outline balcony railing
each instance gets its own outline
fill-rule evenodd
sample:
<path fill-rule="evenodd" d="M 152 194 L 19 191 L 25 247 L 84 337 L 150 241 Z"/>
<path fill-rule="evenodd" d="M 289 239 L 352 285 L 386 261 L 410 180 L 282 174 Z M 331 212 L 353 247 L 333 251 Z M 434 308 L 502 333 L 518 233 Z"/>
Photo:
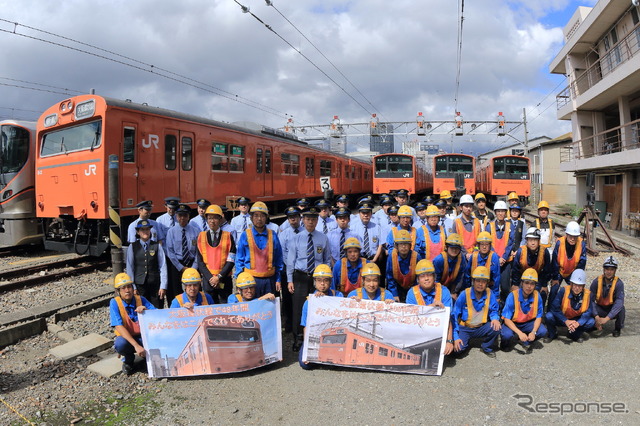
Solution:
<path fill-rule="evenodd" d="M 640 148 L 640 120 L 636 120 L 625 125 L 609 129 L 603 132 L 597 134 L 574 142 L 561 150 L 560 159 L 561 163 L 604 155 Z"/>
<path fill-rule="evenodd" d="M 612 46 L 601 58 L 575 78 L 571 83 L 556 96 L 557 108 L 559 110 L 573 99 L 585 92 L 621 65 L 628 61 L 640 52 L 640 24 L 637 24 L 631 32 L 617 43 Z"/>

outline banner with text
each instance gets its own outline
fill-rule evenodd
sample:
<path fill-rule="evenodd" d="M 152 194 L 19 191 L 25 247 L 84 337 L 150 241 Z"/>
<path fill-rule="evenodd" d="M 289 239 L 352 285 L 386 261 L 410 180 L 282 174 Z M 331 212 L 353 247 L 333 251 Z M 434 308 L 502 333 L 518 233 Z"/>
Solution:
<path fill-rule="evenodd" d="M 308 362 L 406 373 L 430 375 L 442 375 L 443 356 L 449 324 L 449 308 L 441 309 L 431 307 L 396 303 L 388 304 L 376 301 L 348 299 L 332 297 L 317 297 L 309 296 L 308 315 L 306 324 L 303 359 Z"/>
<path fill-rule="evenodd" d="M 275 302 L 266 300 L 223 305 L 200 306 L 190 310 L 185 308 L 154 310 L 148 310 L 139 316 L 142 337 L 147 353 L 146 360 L 150 377 L 171 377 L 221 374 L 245 371 L 282 360 L 282 344 L 280 314 L 280 302 L 277 298 Z"/>

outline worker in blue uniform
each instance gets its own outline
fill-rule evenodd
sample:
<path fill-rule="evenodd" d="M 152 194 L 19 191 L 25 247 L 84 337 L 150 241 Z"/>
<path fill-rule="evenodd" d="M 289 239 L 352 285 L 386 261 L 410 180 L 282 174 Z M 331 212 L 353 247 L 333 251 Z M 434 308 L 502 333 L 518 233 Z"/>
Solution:
<path fill-rule="evenodd" d="M 300 210 L 295 206 L 290 206 L 285 209 L 286 220 L 281 226 L 281 231 L 278 237 L 281 245 L 283 256 L 283 266 L 281 274 L 281 283 L 288 283 L 286 262 L 291 241 L 298 234 L 304 230 L 301 221 L 301 217 Z M 281 309 L 283 318 L 283 326 L 286 333 L 292 332 L 293 308 L 292 294 L 286 288 L 280 290 L 280 295 L 282 303 Z M 288 225 L 286 228 L 282 227 L 286 224 Z"/>
<path fill-rule="evenodd" d="M 497 339 L 500 334 L 501 326 L 499 312 L 499 305 L 497 297 L 487 288 L 490 280 L 490 273 L 487 267 L 479 265 L 472 273 L 472 287 L 468 288 L 462 292 L 455 303 L 453 315 L 453 326 L 454 350 L 460 354 L 465 351 L 471 338 L 483 338 L 481 346 L 483 353 L 491 358 L 496 358 L 495 351 Z"/>
<path fill-rule="evenodd" d="M 251 201 L 249 198 L 243 196 L 243 197 L 238 198 L 236 202 L 238 207 L 239 214 L 231 219 L 230 224 L 233 228 L 234 232 L 234 240 L 238 243 L 240 237 L 243 232 L 251 227 L 251 218 L 249 212 Z"/>
<path fill-rule="evenodd" d="M 551 271 L 551 258 L 548 250 L 540 246 L 541 236 L 540 230 L 534 227 L 530 227 L 527 231 L 525 238 L 526 244 L 520 247 L 517 251 L 513 259 L 511 267 L 511 291 L 518 289 L 523 271 L 529 268 L 533 268 L 536 272 L 538 277 L 536 289 L 540 294 L 543 302 L 543 306 L 546 306 L 546 302 L 548 290 L 548 283 Z M 503 291 L 507 291 L 503 287 Z"/>
<path fill-rule="evenodd" d="M 309 294 L 313 292 L 313 270 L 320 264 L 330 264 L 331 259 L 327 235 L 316 230 L 319 211 L 316 207 L 310 207 L 302 212 L 303 222 L 305 229 L 294 237 L 291 241 L 287 259 L 287 268 L 288 290 L 292 294 L 293 304 L 293 313 L 292 330 L 294 339 L 293 346 L 293 351 L 299 351 L 302 341 L 302 330 L 300 323 L 304 302 Z"/>
<path fill-rule="evenodd" d="M 418 220 L 415 220 L 412 224 L 413 227 L 418 229 L 422 227 L 423 226 L 427 226 L 427 218 L 426 213 L 427 205 L 420 201 L 416 203 L 415 202 L 414 209 L 418 217 Z"/>
<path fill-rule="evenodd" d="M 166 239 L 167 251 L 167 255 L 171 264 L 168 269 L 169 283 L 167 289 L 167 302 L 171 301 L 178 294 L 182 292 L 181 284 L 180 284 L 182 273 L 188 268 L 198 269 L 197 260 L 197 240 L 199 232 L 197 228 L 189 224 L 189 217 L 191 209 L 185 204 L 180 204 L 176 211 L 178 225 L 169 229 Z"/>
<path fill-rule="evenodd" d="M 399 207 L 406 206 L 410 208 L 411 212 L 411 224 L 418 220 L 420 220 L 414 208 L 410 206 L 409 202 L 410 200 L 410 195 L 408 189 L 398 189 L 395 194 L 395 199 Z"/>
<path fill-rule="evenodd" d="M 237 293 L 230 295 L 227 301 L 228 304 L 248 302 L 255 300 L 269 300 L 274 301 L 276 296 L 272 293 L 268 293 L 256 298 L 256 289 L 257 285 L 253 276 L 247 272 L 241 272 L 236 279 L 236 285 Z"/>
<path fill-rule="evenodd" d="M 357 234 L 350 229 L 350 221 L 351 211 L 343 207 L 341 207 L 336 210 L 334 214 L 337 227 L 329 231 L 328 237 L 330 250 L 332 261 L 332 265 L 339 263 L 341 259 L 345 257 L 346 255 L 344 248 L 345 241 L 350 238 L 357 238 Z"/>
<path fill-rule="evenodd" d="M 486 266 L 490 272 L 490 276 L 489 287 L 497 300 L 500 300 L 500 260 L 498 256 L 492 249 L 492 237 L 487 231 L 481 231 L 476 238 L 476 243 L 478 250 L 473 252 L 467 264 L 462 284 L 464 289 L 471 287 L 472 283 L 472 272 L 479 266 Z M 460 288 L 457 293 L 461 292 Z"/>
<path fill-rule="evenodd" d="M 361 255 L 370 261 L 377 263 L 382 251 L 380 231 L 380 227 L 376 223 L 371 220 L 373 206 L 367 202 L 360 205 L 359 210 L 360 220 L 350 224 L 350 228 L 357 236 L 363 245 L 363 249 Z"/>
<path fill-rule="evenodd" d="M 205 215 L 206 210 L 211 204 L 209 201 L 203 198 L 201 198 L 196 201 L 197 207 L 197 215 L 189 221 L 194 226 L 201 232 L 209 230 L 207 222 Z"/>
<path fill-rule="evenodd" d="M 381 196 L 379 203 L 381 208 L 373 214 L 372 219 L 383 229 L 391 225 L 391 219 L 389 218 L 388 211 L 390 207 L 395 203 L 389 196 Z"/>
<path fill-rule="evenodd" d="M 129 276 L 133 278 L 138 294 L 144 297 L 152 303 L 155 307 L 160 309 L 164 307 L 164 299 L 168 285 L 167 264 L 165 253 L 158 242 L 151 240 L 151 230 L 153 226 L 148 220 L 139 220 L 136 226 L 138 236 L 138 240 L 128 246 L 126 258 L 126 271 Z"/>
<path fill-rule="evenodd" d="M 182 275 L 181 281 L 184 292 L 175 297 L 171 303 L 170 309 L 171 307 L 173 309 L 183 307 L 191 310 L 195 307 L 200 306 L 212 305 L 215 303 L 211 295 L 201 291 L 201 282 L 202 278 L 197 270 L 192 268 L 187 268 Z"/>
<path fill-rule="evenodd" d="M 175 216 L 175 211 L 178 207 L 180 203 L 180 199 L 177 197 L 167 197 L 164 199 L 165 203 L 166 213 L 163 214 L 156 219 L 156 222 L 161 225 L 164 229 L 164 234 L 168 233 L 168 229 L 176 225 L 177 223 Z"/>
<path fill-rule="evenodd" d="M 331 216 L 331 205 L 328 201 L 324 199 L 320 199 L 314 204 L 319 211 L 318 223 L 315 229 L 327 235 L 329 234 L 329 232 L 337 227 L 336 219 Z"/>
<path fill-rule="evenodd" d="M 136 241 L 137 237 L 137 231 L 135 227 L 140 220 L 147 220 L 153 226 L 152 230 L 151 239 L 158 242 L 163 243 L 165 242 L 164 228 L 158 225 L 156 221 L 150 218 L 152 207 L 152 201 L 142 201 L 135 206 L 138 208 L 139 217 L 136 219 L 129 225 L 127 235 L 127 242 L 132 243 Z"/>
<path fill-rule="evenodd" d="M 567 327 L 568 331 L 567 336 L 573 341 L 579 343 L 583 342 L 583 333 L 590 331 L 594 328 L 595 322 L 592 309 L 590 306 L 591 300 L 590 291 L 585 289 L 586 281 L 586 274 L 584 270 L 580 269 L 575 269 L 571 275 L 570 280 L 570 285 L 561 287 L 551 304 L 551 307 L 545 315 L 546 324 L 548 329 L 548 336 L 544 340 L 545 343 L 549 343 L 557 337 L 557 327 L 562 326 Z"/>
<path fill-rule="evenodd" d="M 453 311 L 453 302 L 449 290 L 436 281 L 435 277 L 435 269 L 432 262 L 427 259 L 422 259 L 417 264 L 415 270 L 415 274 L 417 278 L 417 284 L 411 288 L 407 294 L 406 300 L 406 304 L 411 304 L 425 306 L 430 306 L 442 309 L 449 308 L 450 316 Z M 444 354 L 448 355 L 452 353 L 454 348 L 453 331 L 453 327 L 450 320 L 449 323 L 446 344 Z"/>
<path fill-rule="evenodd" d="M 538 290 L 536 290 L 538 284 L 538 273 L 534 268 L 529 268 L 520 274 L 521 280 L 520 287 L 510 292 L 506 299 L 502 312 L 503 326 L 501 329 L 501 350 L 509 351 L 511 348 L 512 341 L 516 336 L 518 341 L 525 349 L 525 353 L 530 353 L 533 348 L 533 342 L 547 335 L 547 328 L 542 324 L 544 304 L 543 300 Z"/>
<path fill-rule="evenodd" d="M 332 296 L 333 297 L 343 297 L 342 293 L 331 288 L 332 276 L 330 265 L 321 264 L 316 267 L 313 273 L 313 279 L 315 291 L 309 295 L 302 308 L 301 322 L 300 326 L 304 328 L 305 337 L 307 332 L 308 302 L 309 298 L 314 297 Z M 307 362 L 303 362 L 302 357 L 302 345 L 299 352 L 299 364 L 303 369 L 308 370 L 312 368 L 311 364 Z"/>
<path fill-rule="evenodd" d="M 345 253 L 345 257 L 335 264 L 333 268 L 332 281 L 331 288 L 345 295 L 349 294 L 351 291 L 362 287 L 362 278 L 361 274 L 362 268 L 366 265 L 367 260 L 361 256 L 361 245 L 359 239 L 352 237 L 347 239 L 343 245 L 343 249 Z"/>
<path fill-rule="evenodd" d="M 411 234 L 412 245 L 411 249 L 423 253 L 425 244 L 423 231 L 419 233 L 417 229 L 412 226 L 413 220 L 411 207 L 405 205 L 398 208 L 398 215 L 399 221 L 398 225 L 392 228 L 386 237 L 387 255 L 389 255 L 395 246 L 395 236 L 398 231 L 405 230 Z"/>
<path fill-rule="evenodd" d="M 581 236 L 581 232 L 580 225 L 574 221 L 570 221 L 565 228 L 565 235 L 557 239 L 552 253 L 551 260 L 552 265 L 549 295 L 549 303 L 552 303 L 563 281 L 569 283 L 569 278 L 574 270 L 579 269 L 586 270 L 587 254 L 586 242 Z"/>
<path fill-rule="evenodd" d="M 362 269 L 363 286 L 350 292 L 347 297 L 358 300 L 367 300 L 382 301 L 388 304 L 392 303 L 395 301 L 391 292 L 380 287 L 381 275 L 379 267 L 374 263 L 367 263 Z"/>
<path fill-rule="evenodd" d="M 156 309 L 153 305 L 142 296 L 135 295 L 132 279 L 125 273 L 121 273 L 115 276 L 114 285 L 116 295 L 110 302 L 110 325 L 115 328 L 114 332 L 117 337 L 114 342 L 114 347 L 117 353 L 122 356 L 123 363 L 122 368 L 123 373 L 130 376 L 134 371 L 134 360 L 136 355 L 144 358 L 146 353 L 141 336 L 138 316 L 148 309 Z"/>
<path fill-rule="evenodd" d="M 466 257 L 461 254 L 462 241 L 459 235 L 455 233 L 452 233 L 446 237 L 445 245 L 445 249 L 440 255 L 436 256 L 433 260 L 436 276 L 436 281 L 448 288 L 454 301 L 458 296 L 457 290 L 462 288 L 462 281 L 467 265 Z"/>
<path fill-rule="evenodd" d="M 269 212 L 265 203 L 258 201 L 253 204 L 249 211 L 251 218 L 251 227 L 242 232 L 237 244 L 235 276 L 244 271 L 249 272 L 257 282 L 257 296 L 281 291 L 281 274 L 283 267 L 282 249 L 278 238 L 275 232 L 266 226 Z"/>
<path fill-rule="evenodd" d="M 433 204 L 438 208 L 440 220 L 438 224 L 444 228 L 447 236 L 452 233 L 451 229 L 453 228 L 453 219 L 456 216 L 450 217 L 447 210 L 449 204 L 443 199 L 439 199 Z"/>
<path fill-rule="evenodd" d="M 412 238 L 409 232 L 403 229 L 395 233 L 394 247 L 387 259 L 386 272 L 386 289 L 390 291 L 396 301 L 404 303 L 407 296 L 407 292 L 415 283 L 415 271 L 417 263 L 424 258 L 418 251 L 411 249 Z"/>
<path fill-rule="evenodd" d="M 616 274 L 618 266 L 617 260 L 612 256 L 608 256 L 603 263 L 603 274 L 593 280 L 590 287 L 591 297 L 591 302 L 596 329 L 601 330 L 603 325 L 612 320 L 616 322 L 612 333 L 613 337 L 619 337 L 625 321 L 624 290 L 624 283 Z"/>

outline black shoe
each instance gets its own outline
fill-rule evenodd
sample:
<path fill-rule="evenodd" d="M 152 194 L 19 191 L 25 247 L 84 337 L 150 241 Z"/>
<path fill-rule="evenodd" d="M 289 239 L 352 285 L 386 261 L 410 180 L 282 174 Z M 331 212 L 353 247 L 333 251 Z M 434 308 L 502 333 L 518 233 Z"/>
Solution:
<path fill-rule="evenodd" d="M 492 358 L 496 358 L 496 355 L 494 351 L 489 351 L 491 352 L 485 351 L 483 349 L 483 352 L 487 357 Z"/>
<path fill-rule="evenodd" d="M 133 374 L 134 373 L 134 369 L 133 365 L 123 362 L 122 367 L 122 372 L 127 376 L 129 376 Z"/>
<path fill-rule="evenodd" d="M 533 350 L 533 345 L 534 344 L 530 343 L 527 345 L 523 345 L 523 347 L 526 355 L 527 354 L 531 354 Z"/>
<path fill-rule="evenodd" d="M 584 338 L 582 337 L 580 337 L 574 340 L 577 343 L 582 343 L 584 342 Z"/>
<path fill-rule="evenodd" d="M 620 337 L 621 331 L 619 330 L 615 330 L 612 332 L 612 336 L 615 337 Z"/>
<path fill-rule="evenodd" d="M 543 343 L 546 344 L 548 344 L 552 342 L 555 338 L 550 337 L 546 337 L 543 339 Z"/>

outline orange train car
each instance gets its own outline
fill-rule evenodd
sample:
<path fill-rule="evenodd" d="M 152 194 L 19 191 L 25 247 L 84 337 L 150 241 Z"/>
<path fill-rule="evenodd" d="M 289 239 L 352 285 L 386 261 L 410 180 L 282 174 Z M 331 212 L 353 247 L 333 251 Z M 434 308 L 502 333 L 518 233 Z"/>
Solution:
<path fill-rule="evenodd" d="M 265 364 L 263 345 L 259 322 L 253 321 L 245 321 L 241 317 L 232 315 L 212 315 L 204 318 L 187 343 L 177 359 L 173 368 L 173 375 L 191 375 L 218 374 L 242 371 L 261 366 Z"/>
<path fill-rule="evenodd" d="M 531 190 L 530 167 L 530 161 L 527 157 L 512 155 L 506 155 L 490 158 L 478 167 L 477 176 L 477 186 L 478 190 L 494 201 L 499 197 L 505 197 L 511 192 L 516 192 L 521 199 L 525 200 L 530 196 Z"/>
<path fill-rule="evenodd" d="M 397 366 L 410 368 L 421 366 L 421 356 L 403 350 L 392 345 L 381 342 L 363 333 L 344 327 L 332 327 L 321 332 L 318 353 L 318 361 L 323 362 L 344 365 L 367 367 L 374 367 Z"/>
<path fill-rule="evenodd" d="M 433 193 L 436 195 L 440 194 L 442 191 L 447 190 L 452 192 L 456 190 L 455 183 L 455 176 L 459 173 L 463 173 L 465 184 L 466 194 L 474 195 L 476 191 L 475 172 L 475 157 L 465 154 L 440 154 L 433 157 Z"/>
<path fill-rule="evenodd" d="M 152 214 L 165 213 L 163 198 L 177 195 L 182 201 L 194 207 L 196 199 L 203 197 L 216 204 L 233 206 L 234 199 L 241 195 L 256 201 L 265 201 L 273 214 L 282 211 L 291 200 L 300 196 L 321 197 L 329 183 L 335 193 L 362 194 L 372 192 L 372 163 L 315 148 L 287 133 L 258 125 L 240 126 L 140 104 L 93 95 L 82 95 L 67 99 L 47 109 L 37 122 L 36 195 L 37 217 L 42 218 L 45 231 L 45 247 L 68 252 L 87 246 L 87 251 L 96 256 L 108 248 L 109 224 L 109 168 L 116 168 L 119 183 L 116 193 L 124 236 L 128 224 L 137 216 L 136 203 L 150 199 L 154 205 Z"/>
<path fill-rule="evenodd" d="M 410 194 L 417 194 L 430 192 L 433 186 L 432 176 L 424 163 L 417 161 L 415 156 L 404 154 L 390 153 L 378 155 L 373 158 L 373 194 L 379 194 L 388 193 L 393 190 L 404 189 L 408 190 Z"/>

